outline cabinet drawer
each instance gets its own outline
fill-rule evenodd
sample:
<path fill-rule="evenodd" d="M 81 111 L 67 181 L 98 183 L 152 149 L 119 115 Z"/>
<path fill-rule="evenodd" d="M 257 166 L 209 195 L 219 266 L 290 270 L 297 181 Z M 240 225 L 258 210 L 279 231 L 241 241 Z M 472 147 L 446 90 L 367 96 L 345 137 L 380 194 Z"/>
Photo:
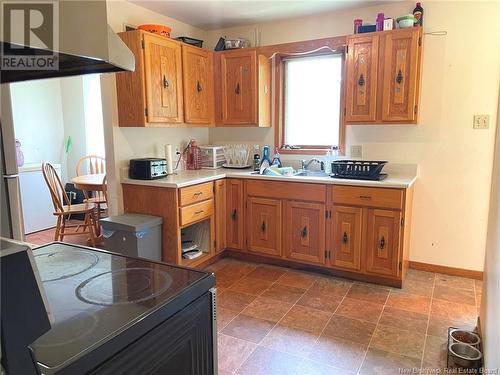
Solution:
<path fill-rule="evenodd" d="M 214 203 L 213 199 L 206 201 L 180 208 L 180 225 L 184 226 L 189 224 L 209 217 L 213 214 L 214 210 Z"/>
<path fill-rule="evenodd" d="M 332 191 L 332 199 L 335 204 L 351 205 L 388 208 L 397 209 L 402 209 L 403 205 L 403 190 L 399 189 L 362 187 L 354 186 L 333 186 Z"/>
<path fill-rule="evenodd" d="M 213 198 L 213 181 L 208 183 L 200 184 L 192 186 L 181 188 L 179 190 L 179 205 L 184 206 L 198 202 Z"/>
<path fill-rule="evenodd" d="M 266 181 L 248 180 L 246 183 L 246 194 L 250 196 L 272 198 L 294 200 L 299 200 L 315 202 L 326 202 L 326 185 L 320 184 L 273 181 Z"/>

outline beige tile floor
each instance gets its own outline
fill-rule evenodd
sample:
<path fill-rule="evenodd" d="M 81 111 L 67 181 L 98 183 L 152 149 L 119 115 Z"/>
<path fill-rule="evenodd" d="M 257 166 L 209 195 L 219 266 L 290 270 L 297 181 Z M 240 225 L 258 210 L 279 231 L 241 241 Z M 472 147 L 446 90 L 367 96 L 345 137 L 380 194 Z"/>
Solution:
<path fill-rule="evenodd" d="M 469 279 L 411 270 L 402 289 L 397 289 L 272 266 L 243 262 L 231 259 L 224 259 L 206 268 L 216 273 L 218 292 L 218 330 L 219 374 L 249 374 L 253 375 L 296 374 L 364 374 L 401 374 L 400 369 L 426 369 L 428 374 L 433 369 L 442 369 L 446 364 L 447 326 L 474 328 L 481 297 L 481 282 Z"/>

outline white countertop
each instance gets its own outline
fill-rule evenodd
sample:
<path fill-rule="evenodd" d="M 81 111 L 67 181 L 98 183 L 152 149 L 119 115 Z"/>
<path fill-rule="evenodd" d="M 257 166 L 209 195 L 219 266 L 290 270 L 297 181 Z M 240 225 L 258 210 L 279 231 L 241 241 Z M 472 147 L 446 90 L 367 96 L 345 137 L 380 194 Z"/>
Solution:
<path fill-rule="evenodd" d="M 127 184 L 151 186 L 171 188 L 179 188 L 216 180 L 226 178 L 239 178 L 260 179 L 272 181 L 302 182 L 309 183 L 347 185 L 377 187 L 396 188 L 409 188 L 415 181 L 418 174 L 418 166 L 414 164 L 387 164 L 382 172 L 388 174 L 387 178 L 381 181 L 356 180 L 325 177 L 291 176 L 270 176 L 254 174 L 252 170 L 248 169 L 241 170 L 220 168 L 215 170 L 206 169 L 198 170 L 190 170 L 180 171 L 175 174 L 156 180 L 137 180 L 126 177 L 122 177 L 121 183 Z M 129 176 L 128 175 L 128 168 L 122 169 L 122 176 Z"/>

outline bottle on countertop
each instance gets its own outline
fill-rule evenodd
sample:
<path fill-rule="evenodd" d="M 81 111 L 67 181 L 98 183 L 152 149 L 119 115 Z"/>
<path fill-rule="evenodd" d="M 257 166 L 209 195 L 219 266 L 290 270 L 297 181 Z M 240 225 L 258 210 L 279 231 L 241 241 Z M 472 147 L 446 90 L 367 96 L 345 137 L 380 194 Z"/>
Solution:
<path fill-rule="evenodd" d="M 198 146 L 196 140 L 192 139 L 190 143 L 189 147 L 187 151 L 187 169 L 190 170 L 197 170 L 201 169 L 201 150 Z"/>
<path fill-rule="evenodd" d="M 280 154 L 278 148 L 278 147 L 275 148 L 274 157 L 271 165 L 277 167 L 281 168 L 282 166 L 281 160 L 280 158 Z"/>
<path fill-rule="evenodd" d="M 265 145 L 263 148 L 262 156 L 261 161 L 261 165 L 264 161 L 268 160 L 267 161 L 270 166 L 272 163 L 271 159 L 270 158 L 270 149 L 269 145 Z"/>
<path fill-rule="evenodd" d="M 415 26 L 423 26 L 423 22 L 424 10 L 422 7 L 420 2 L 417 2 L 416 5 L 415 9 L 413 10 L 413 14 L 416 19 Z"/>
<path fill-rule="evenodd" d="M 259 171 L 260 169 L 261 160 L 260 157 L 260 147 L 259 145 L 255 145 L 254 147 L 253 166 L 254 171 Z"/>
<path fill-rule="evenodd" d="M 376 31 L 383 31 L 384 23 L 384 18 L 385 20 L 384 13 L 378 13 L 376 21 Z"/>

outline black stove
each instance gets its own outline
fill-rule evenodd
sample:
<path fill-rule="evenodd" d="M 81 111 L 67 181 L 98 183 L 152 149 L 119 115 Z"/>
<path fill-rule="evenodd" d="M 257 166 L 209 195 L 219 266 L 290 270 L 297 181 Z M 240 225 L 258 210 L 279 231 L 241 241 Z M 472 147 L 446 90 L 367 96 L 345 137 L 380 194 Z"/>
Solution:
<path fill-rule="evenodd" d="M 33 343 L 30 347 L 42 373 L 83 373 L 107 359 L 205 293 L 214 286 L 214 278 L 212 274 L 124 256 L 94 249 L 59 243 L 54 243 L 34 250 L 35 261 L 46 291 L 52 323 L 52 328 Z"/>

